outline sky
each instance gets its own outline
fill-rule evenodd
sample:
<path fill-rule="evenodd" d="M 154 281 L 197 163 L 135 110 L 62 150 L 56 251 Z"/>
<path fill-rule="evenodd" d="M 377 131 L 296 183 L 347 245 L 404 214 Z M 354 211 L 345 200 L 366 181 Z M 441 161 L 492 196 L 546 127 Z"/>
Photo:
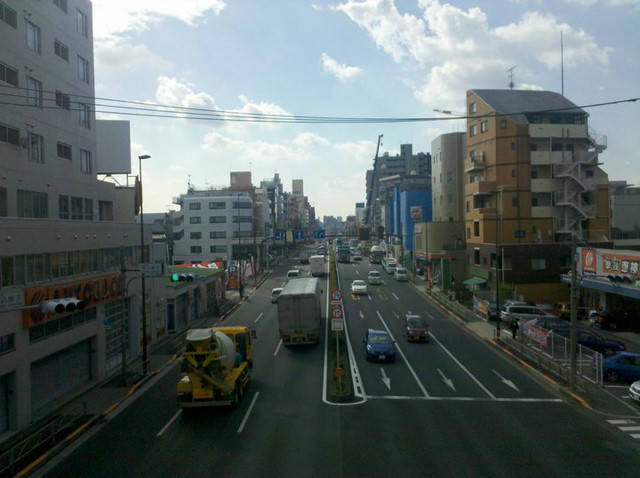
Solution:
<path fill-rule="evenodd" d="M 93 14 L 96 112 L 99 119 L 121 119 L 131 121 L 132 174 L 138 174 L 138 155 L 151 155 L 142 163 L 145 212 L 162 212 L 179 207 L 172 200 L 187 192 L 189 183 L 197 189 L 229 187 L 231 171 L 251 171 L 254 186 L 278 173 L 286 191 L 292 191 L 292 179 L 304 180 L 304 192 L 318 217 L 355 215 L 355 203 L 366 201 L 366 171 L 372 168 L 379 135 L 383 135 L 379 153 L 399 154 L 401 144 L 413 144 L 413 153 L 430 152 L 431 141 L 441 134 L 465 130 L 465 121 L 433 110 L 465 112 L 466 91 L 473 89 L 507 89 L 512 80 L 515 89 L 544 90 L 562 93 L 575 104 L 586 108 L 592 133 L 606 137 L 607 148 L 599 159 L 610 180 L 622 180 L 640 186 L 640 102 L 625 101 L 640 97 L 640 0 L 512 0 L 490 1 L 386 0 L 93 0 Z"/>

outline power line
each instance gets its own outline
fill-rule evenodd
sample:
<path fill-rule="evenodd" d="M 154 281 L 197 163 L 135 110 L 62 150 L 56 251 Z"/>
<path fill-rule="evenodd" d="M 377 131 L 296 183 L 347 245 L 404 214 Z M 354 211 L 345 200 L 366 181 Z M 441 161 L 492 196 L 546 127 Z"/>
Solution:
<path fill-rule="evenodd" d="M 78 95 L 63 95 L 69 98 L 69 104 L 74 99 L 73 103 L 80 103 L 91 106 L 95 113 L 142 117 L 180 119 L 210 121 L 294 124 L 369 124 L 427 122 L 503 116 L 538 113 L 552 113 L 607 106 L 638 101 L 640 97 L 617 100 L 606 102 L 560 108 L 530 111 L 501 112 L 482 115 L 451 115 L 444 117 L 369 117 L 323 116 L 246 112 L 181 106 Z M 28 106 L 46 109 L 64 109 L 75 112 L 81 108 L 63 107 L 56 103 L 56 97 L 62 93 L 58 91 L 44 91 L 37 95 L 30 89 L 0 85 L 0 105 L 13 106 Z M 6 93 L 2 90 L 9 88 L 23 92 L 23 94 Z M 36 99 L 41 105 L 29 105 L 29 101 Z M 25 101 L 15 102 L 4 101 L 5 98 Z"/>

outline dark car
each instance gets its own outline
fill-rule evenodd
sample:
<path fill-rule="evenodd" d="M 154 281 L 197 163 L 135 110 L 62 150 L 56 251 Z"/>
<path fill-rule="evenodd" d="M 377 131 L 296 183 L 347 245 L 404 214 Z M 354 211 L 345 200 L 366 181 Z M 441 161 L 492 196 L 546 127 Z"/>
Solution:
<path fill-rule="evenodd" d="M 596 324 L 602 328 L 611 330 L 620 329 L 636 329 L 640 327 L 640 313 L 631 309 L 613 309 L 609 310 L 604 310 L 598 313 L 596 320 Z"/>
<path fill-rule="evenodd" d="M 624 343 L 616 340 L 608 340 L 589 330 L 583 329 L 577 329 L 576 331 L 578 344 L 606 355 L 610 355 L 617 352 L 621 352 L 626 350 L 626 347 Z M 570 328 L 560 329 L 553 330 L 553 334 L 569 339 L 570 337 Z"/>
<path fill-rule="evenodd" d="M 407 313 L 403 321 L 403 334 L 408 341 L 429 341 L 429 326 L 425 318 L 422 315 Z"/>
<path fill-rule="evenodd" d="M 395 362 L 396 358 L 395 342 L 387 332 L 383 330 L 369 329 L 365 333 L 363 341 L 364 343 L 364 351 L 366 360 L 374 360 Z"/>
<path fill-rule="evenodd" d="M 635 381 L 640 380 L 640 354 L 628 352 L 621 352 L 612 356 L 605 358 L 603 362 L 603 375 L 606 380 L 613 382 L 620 380 L 627 381 Z"/>

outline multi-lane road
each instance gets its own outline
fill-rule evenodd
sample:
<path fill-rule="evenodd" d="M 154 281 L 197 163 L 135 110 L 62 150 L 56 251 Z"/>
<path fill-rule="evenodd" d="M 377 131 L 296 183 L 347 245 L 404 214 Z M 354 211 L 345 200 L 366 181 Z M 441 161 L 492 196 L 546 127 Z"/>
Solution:
<path fill-rule="evenodd" d="M 348 294 L 350 281 L 365 278 L 373 266 L 366 262 L 339 265 L 348 336 L 353 360 L 351 368 L 357 398 L 350 404 L 329 403 L 325 389 L 326 363 L 325 330 L 319 347 L 283 348 L 278 339 L 276 306 L 270 303 L 270 289 L 283 284 L 288 268 L 308 269 L 292 262 L 280 266 L 226 321 L 252 326 L 257 332 L 252 380 L 240 406 L 234 410 L 205 410 L 185 418 L 175 405 L 175 384 L 179 377 L 179 366 L 168 367 L 128 406 L 111 415 L 108 422 L 81 441 L 43 471 L 49 476 L 101 477 L 184 476 L 192 477 L 235 476 L 294 477 L 425 476 L 636 476 L 640 461 L 639 441 L 611 426 L 603 416 L 570 402 L 501 351 L 468 332 L 440 308 L 427 301 L 411 283 L 399 283 L 383 271 L 384 285 L 369 287 L 369 295 L 353 297 Z M 366 328 L 386 329 L 397 340 L 398 360 L 390 365 L 365 361 L 362 340 Z M 430 323 L 432 337 L 429 343 L 406 343 L 401 333 L 401 319 L 407 311 L 423 314 Z"/>

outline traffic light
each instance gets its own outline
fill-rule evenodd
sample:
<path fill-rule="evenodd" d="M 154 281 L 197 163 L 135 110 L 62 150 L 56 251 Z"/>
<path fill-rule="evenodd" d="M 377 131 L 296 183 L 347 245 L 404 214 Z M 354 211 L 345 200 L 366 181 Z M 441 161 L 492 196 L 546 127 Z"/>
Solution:
<path fill-rule="evenodd" d="M 630 284 L 634 283 L 636 279 L 634 276 L 627 274 L 609 274 L 607 277 L 611 282 L 621 284 Z"/>
<path fill-rule="evenodd" d="M 170 281 L 173 282 L 190 282 L 194 280 L 197 276 L 197 274 L 193 273 L 173 273 L 170 277 Z"/>
<path fill-rule="evenodd" d="M 51 313 L 60 314 L 66 312 L 72 312 L 76 310 L 83 310 L 86 303 L 74 297 L 60 299 L 43 301 L 40 305 L 40 310 L 44 313 Z"/>

